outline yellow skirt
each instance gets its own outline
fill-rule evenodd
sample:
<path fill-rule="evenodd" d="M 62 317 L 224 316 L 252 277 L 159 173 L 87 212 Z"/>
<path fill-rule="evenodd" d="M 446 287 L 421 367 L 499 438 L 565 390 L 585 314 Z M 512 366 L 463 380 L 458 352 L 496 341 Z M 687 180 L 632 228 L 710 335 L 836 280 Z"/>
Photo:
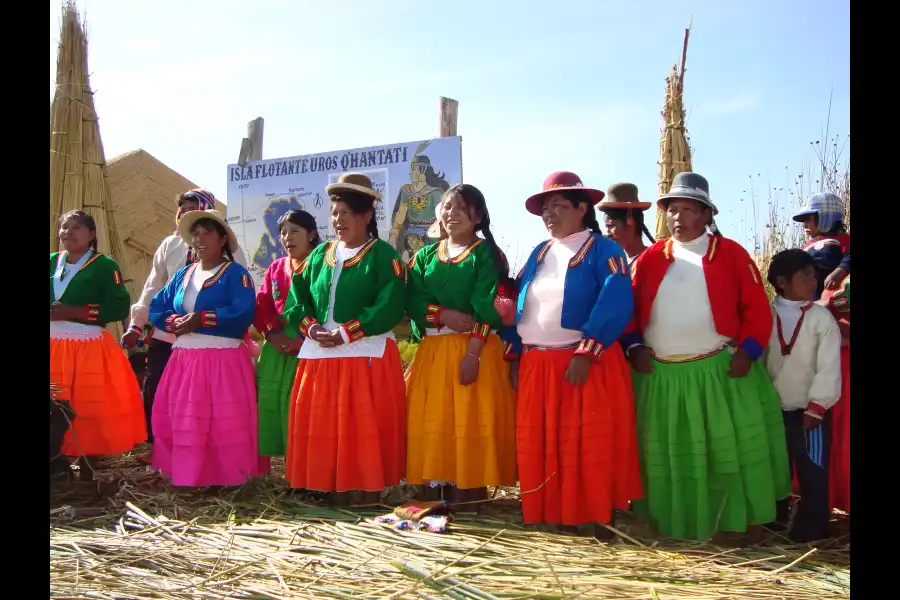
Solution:
<path fill-rule="evenodd" d="M 450 334 L 424 338 L 410 367 L 407 383 L 407 483 L 420 485 L 428 479 L 455 483 L 460 490 L 490 486 L 514 486 L 517 480 L 515 436 L 515 393 L 509 382 L 507 365 L 503 359 L 503 345 L 497 336 L 491 335 L 482 352 L 477 382 L 463 387 L 459 382 L 459 363 L 466 353 L 468 334 Z"/>

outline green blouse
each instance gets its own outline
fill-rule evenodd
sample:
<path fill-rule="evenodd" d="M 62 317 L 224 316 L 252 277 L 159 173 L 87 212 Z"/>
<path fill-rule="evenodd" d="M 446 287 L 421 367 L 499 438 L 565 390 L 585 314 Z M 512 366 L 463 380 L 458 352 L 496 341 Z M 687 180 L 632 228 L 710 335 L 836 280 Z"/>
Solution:
<path fill-rule="evenodd" d="M 387 242 L 372 238 L 354 256 L 343 263 L 336 288 L 332 319 L 342 324 L 352 343 L 366 336 L 385 334 L 400 322 L 404 314 L 405 270 L 395 249 Z M 310 254 L 300 272 L 294 275 L 284 314 L 287 325 L 305 336 L 312 324 L 323 324 L 328 320 L 329 303 L 336 262 L 337 242 L 333 241 L 316 247 Z"/>
<path fill-rule="evenodd" d="M 502 325 L 501 318 L 494 306 L 499 280 L 496 262 L 490 248 L 479 239 L 454 258 L 449 256 L 447 239 L 422 248 L 409 263 L 406 307 L 412 323 L 414 336 L 420 339 L 438 327 L 440 311 L 448 309 L 471 314 L 476 323 L 471 334 L 486 340 L 491 329 L 498 330 Z"/>
<path fill-rule="evenodd" d="M 68 305 L 85 307 L 85 317 L 73 320 L 85 324 L 104 326 L 108 323 L 122 320 L 128 317 L 131 301 L 118 265 L 113 259 L 96 251 L 72 278 L 61 298 L 55 298 L 53 279 L 60 258 L 64 253 L 50 253 L 50 305 L 57 302 Z"/>

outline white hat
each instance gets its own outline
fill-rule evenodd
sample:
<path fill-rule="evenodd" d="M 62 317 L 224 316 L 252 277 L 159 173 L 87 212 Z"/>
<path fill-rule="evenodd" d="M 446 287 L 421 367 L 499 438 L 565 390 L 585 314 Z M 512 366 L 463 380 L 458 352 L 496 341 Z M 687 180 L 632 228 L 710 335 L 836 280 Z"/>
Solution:
<path fill-rule="evenodd" d="M 196 222 L 201 219 L 209 219 L 217 222 L 225 229 L 228 239 L 228 246 L 232 253 L 238 251 L 239 247 L 236 236 L 232 229 L 228 224 L 223 214 L 219 211 L 214 209 L 200 211 L 199 210 L 186 213 L 182 216 L 179 222 L 178 227 L 180 237 L 190 246 L 192 242 L 191 229 Z"/>

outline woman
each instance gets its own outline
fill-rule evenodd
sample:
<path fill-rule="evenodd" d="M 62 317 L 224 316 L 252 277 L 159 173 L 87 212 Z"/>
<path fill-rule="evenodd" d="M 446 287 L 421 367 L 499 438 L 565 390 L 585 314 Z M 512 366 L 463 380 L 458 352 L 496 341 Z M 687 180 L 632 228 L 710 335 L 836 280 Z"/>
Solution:
<path fill-rule="evenodd" d="M 171 354 L 175 336 L 158 329 L 152 329 L 145 335 L 149 314 L 149 307 L 153 298 L 174 276 L 178 270 L 197 261 L 196 255 L 178 232 L 178 225 L 183 216 L 193 211 L 215 209 L 216 200 L 212 193 L 198 187 L 176 196 L 177 211 L 175 216 L 176 232 L 164 239 L 155 253 L 151 267 L 139 299 L 131 308 L 131 323 L 121 340 L 122 347 L 132 349 L 143 339 L 148 347 L 146 355 L 147 359 L 146 375 L 143 380 L 142 393 L 149 442 L 153 441 L 152 422 L 152 407 L 159 382 Z M 234 252 L 235 261 L 242 266 L 246 266 L 243 250 L 238 247 Z"/>
<path fill-rule="evenodd" d="M 287 452 L 288 408 L 298 362 L 297 355 L 304 339 L 292 328 L 284 328 L 283 314 L 293 275 L 300 271 L 307 256 L 320 241 L 314 218 L 304 210 L 289 210 L 278 221 L 281 243 L 287 255 L 272 262 L 268 268 L 256 296 L 255 328 L 267 338 L 262 348 L 256 371 L 258 394 L 259 428 L 259 449 L 262 456 L 282 456 Z"/>
<path fill-rule="evenodd" d="M 60 399 L 68 401 L 76 416 L 71 428 L 66 432 L 61 451 L 64 456 L 80 457 L 80 478 L 87 480 L 93 479 L 94 471 L 91 457 L 120 454 L 129 450 L 147 438 L 139 387 L 128 359 L 109 332 L 104 329 L 107 323 L 120 321 L 128 315 L 129 297 L 116 261 L 98 252 L 96 225 L 93 217 L 82 211 L 72 211 L 61 216 L 59 233 L 61 252 L 50 254 L 50 381 L 62 388 Z"/>
<path fill-rule="evenodd" d="M 520 273 L 516 328 L 505 328 L 512 379 L 518 386 L 516 437 L 524 522 L 562 525 L 564 531 L 574 532 L 579 525 L 612 523 L 614 509 L 626 509 L 630 501 L 641 496 L 632 390 L 628 366 L 617 340 L 631 318 L 633 299 L 625 254 L 616 244 L 600 234 L 594 207 L 605 196 L 602 191 L 585 188 L 576 174 L 557 171 L 545 180 L 542 192 L 527 199 L 526 210 L 542 219 L 552 239 L 537 245 Z M 612 533 L 607 527 L 595 527 L 597 537 L 610 537 Z"/>
<path fill-rule="evenodd" d="M 850 275 L 846 276 L 840 289 L 836 291 L 826 290 L 822 297 L 822 303 L 828 307 L 838 322 L 838 327 L 841 333 L 841 357 L 842 389 L 841 398 L 832 410 L 832 434 L 829 487 L 831 499 L 831 507 L 849 513 L 850 509 L 850 340 Z"/>
<path fill-rule="evenodd" d="M 384 488 L 399 483 L 405 472 L 405 388 L 399 354 L 391 329 L 399 323 L 404 313 L 404 268 L 394 248 L 379 239 L 373 204 L 380 198 L 366 175 L 349 172 L 325 188 L 331 200 L 331 223 L 338 240 L 313 249 L 300 273 L 294 277 L 285 315 L 287 326 L 304 336 L 289 414 L 286 476 L 292 487 L 330 493 L 333 504 L 348 504 L 351 491 L 361 492 L 364 505 L 377 503 Z"/>
<path fill-rule="evenodd" d="M 644 223 L 644 212 L 651 206 L 651 202 L 641 202 L 638 198 L 638 188 L 633 183 L 618 183 L 609 187 L 605 198 L 596 206 L 604 215 L 604 225 L 608 237 L 620 245 L 625 252 L 634 277 L 634 263 L 638 257 L 646 248 L 643 242 L 643 236 L 647 237 L 652 245 L 655 241 Z"/>
<path fill-rule="evenodd" d="M 676 176 L 669 193 L 660 199 L 672 237 L 651 246 L 639 257 L 634 279 L 635 323 L 622 342 L 635 369 L 634 380 L 645 499 L 634 504 L 637 511 L 649 516 L 661 535 L 705 540 L 717 531 L 746 532 L 750 525 L 770 523 L 775 517 L 775 503 L 790 493 L 790 478 L 780 400 L 760 358 L 769 338 L 774 320 L 760 275 L 750 255 L 739 244 L 720 235 L 713 222 L 717 210 L 709 197 L 708 183 L 701 175 L 687 172 Z"/>
<path fill-rule="evenodd" d="M 850 274 L 850 237 L 843 222 L 844 217 L 843 202 L 837 195 L 829 193 L 818 193 L 810 197 L 807 208 L 793 217 L 794 221 L 802 224 L 809 239 L 803 249 L 813 256 L 816 262 L 819 282 L 816 299 L 820 298 L 824 290 L 839 290 L 844 278 Z"/>
<path fill-rule="evenodd" d="M 454 482 L 456 487 L 450 502 L 477 501 L 486 497 L 486 486 L 514 486 L 516 482 L 515 429 L 515 395 L 506 376 L 503 360 L 503 344 L 494 333 L 504 325 L 494 304 L 500 285 L 509 281 L 507 262 L 490 232 L 490 218 L 483 194 L 471 184 L 451 186 L 439 203 L 441 228 L 448 233 L 448 239 L 423 248 L 410 261 L 408 272 L 407 311 L 412 321 L 413 335 L 422 341 L 410 368 L 407 392 L 408 414 L 407 484 Z"/>
<path fill-rule="evenodd" d="M 204 487 L 242 485 L 249 478 L 267 473 L 268 463 L 258 452 L 255 380 L 249 351 L 243 340 L 254 316 L 255 295 L 250 274 L 232 259 L 237 246 L 236 237 L 221 213 L 215 210 L 187 212 L 180 220 L 179 231 L 183 239 L 194 248 L 199 261 L 177 271 L 173 278 L 152 300 L 149 311 L 150 319 L 154 326 L 175 336 L 173 351 L 158 388 L 152 416 L 155 439 L 152 462 L 176 486 Z"/>

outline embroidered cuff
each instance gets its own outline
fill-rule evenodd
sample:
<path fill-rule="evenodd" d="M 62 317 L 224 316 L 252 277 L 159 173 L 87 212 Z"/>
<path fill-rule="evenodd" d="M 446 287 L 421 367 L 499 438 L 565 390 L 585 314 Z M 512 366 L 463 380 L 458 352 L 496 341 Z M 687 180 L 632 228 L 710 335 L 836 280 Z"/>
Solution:
<path fill-rule="evenodd" d="M 85 306 L 85 313 L 84 319 L 90 322 L 94 322 L 98 321 L 100 314 L 100 304 L 89 304 Z"/>
<path fill-rule="evenodd" d="M 438 329 L 442 328 L 440 321 L 440 316 L 441 312 L 446 309 L 444 307 L 432 304 L 427 305 L 427 311 L 425 317 L 425 321 L 430 325 L 432 325 Z"/>
<path fill-rule="evenodd" d="M 164 330 L 169 333 L 174 333 L 174 321 L 182 316 L 177 314 L 173 314 L 165 319 L 165 323 Z"/>
<path fill-rule="evenodd" d="M 519 360 L 520 356 L 520 349 L 515 344 L 511 343 L 505 343 L 504 348 L 504 360 L 509 361 L 514 361 Z"/>
<path fill-rule="evenodd" d="M 817 403 L 813 402 L 809 402 L 806 410 L 804 414 L 816 417 L 816 418 L 823 419 L 827 409 Z"/>
<path fill-rule="evenodd" d="M 469 337 L 474 337 L 479 339 L 483 341 L 486 341 L 491 332 L 491 327 L 487 324 L 475 323 Z"/>
<path fill-rule="evenodd" d="M 645 344 L 641 334 L 637 332 L 623 334 L 620 338 L 621 345 L 628 350 L 636 346 Z"/>
<path fill-rule="evenodd" d="M 743 349 L 755 362 L 762 355 L 764 348 L 757 340 L 752 337 L 747 337 L 739 344 L 739 348 Z"/>
<path fill-rule="evenodd" d="M 213 328 L 217 326 L 217 319 L 216 312 L 212 310 L 201 311 L 201 328 Z"/>
<path fill-rule="evenodd" d="M 354 319 L 344 324 L 342 328 L 349 338 L 349 344 L 364 337 L 365 335 L 359 320 Z"/>
<path fill-rule="evenodd" d="M 590 356 L 595 360 L 599 360 L 602 353 L 605 348 L 603 345 L 593 338 L 583 338 L 575 352 L 575 355 L 585 355 Z"/>
<path fill-rule="evenodd" d="M 263 328 L 261 332 L 266 339 L 268 339 L 269 334 L 275 331 L 281 331 L 283 328 L 280 322 L 274 322 L 268 321 L 264 323 Z"/>
<path fill-rule="evenodd" d="M 319 323 L 312 317 L 304 317 L 301 321 L 297 331 L 304 337 L 308 337 L 308 332 L 310 327 Z"/>
<path fill-rule="evenodd" d="M 834 295 L 832 298 L 832 304 L 834 308 L 840 312 L 847 312 L 849 303 L 846 296 L 840 295 L 842 296 Z"/>

